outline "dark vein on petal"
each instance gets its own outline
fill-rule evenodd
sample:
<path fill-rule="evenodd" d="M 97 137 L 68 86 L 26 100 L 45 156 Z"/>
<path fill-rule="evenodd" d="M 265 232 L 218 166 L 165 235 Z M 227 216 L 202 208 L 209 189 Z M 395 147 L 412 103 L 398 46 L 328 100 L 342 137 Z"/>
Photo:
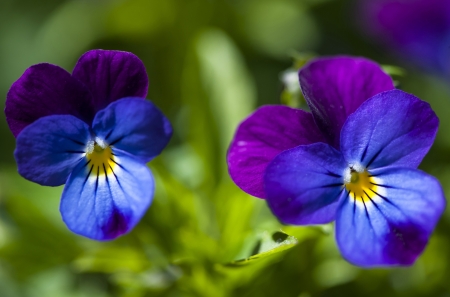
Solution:
<path fill-rule="evenodd" d="M 100 168 L 98 165 L 97 170 L 97 174 L 95 188 L 95 197 L 97 196 L 97 192 L 99 179 L 99 172 Z"/>
<path fill-rule="evenodd" d="M 354 226 L 355 225 L 355 221 L 356 207 L 356 195 L 354 192 L 353 207 L 353 218 L 352 222 Z M 348 196 L 349 197 L 351 192 L 350 191 Z"/>
<path fill-rule="evenodd" d="M 112 128 L 105 137 L 106 142 L 111 135 L 113 131 Z"/>
<path fill-rule="evenodd" d="M 368 149 L 368 144 L 367 144 L 364 150 L 361 158 L 361 161 L 362 163 L 367 153 Z"/>
<path fill-rule="evenodd" d="M 342 176 L 329 171 L 325 173 L 325 175 L 332 176 L 332 177 L 341 178 Z"/>
<path fill-rule="evenodd" d="M 86 183 L 93 169 L 94 165 L 91 165 L 91 167 L 87 175 L 86 176 L 86 177 L 83 184 L 83 189 L 84 187 L 84 186 Z M 89 162 L 85 165 L 86 167 Z"/>
<path fill-rule="evenodd" d="M 332 184 L 320 186 L 320 188 L 325 188 L 343 186 L 342 183 L 335 183 L 337 184 Z"/>
<path fill-rule="evenodd" d="M 118 163 L 114 160 L 111 158 L 109 159 L 124 170 L 128 172 L 122 165 Z"/>
<path fill-rule="evenodd" d="M 115 140 L 110 143 L 110 146 L 112 146 L 118 142 L 125 138 L 125 136 L 123 136 L 119 137 L 119 138 Z"/>
<path fill-rule="evenodd" d="M 370 166 L 375 160 L 378 156 L 383 150 L 385 148 L 380 149 L 371 159 L 368 163 L 367 162 L 366 168 L 370 167 Z"/>
<path fill-rule="evenodd" d="M 389 199 L 386 197 L 382 195 L 377 192 L 376 192 L 371 189 L 370 189 L 371 191 L 381 198 L 386 202 L 393 206 L 399 211 L 403 214 L 402 210 L 395 204 Z"/>
<path fill-rule="evenodd" d="M 385 188 L 391 188 L 395 189 L 396 187 L 385 185 L 375 183 L 371 182 L 370 181 L 371 184 L 377 186 Z"/>

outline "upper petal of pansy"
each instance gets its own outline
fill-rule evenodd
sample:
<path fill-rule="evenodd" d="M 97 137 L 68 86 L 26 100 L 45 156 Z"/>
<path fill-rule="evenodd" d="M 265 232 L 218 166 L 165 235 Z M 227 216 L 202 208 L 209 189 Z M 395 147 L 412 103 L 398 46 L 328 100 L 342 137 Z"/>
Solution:
<path fill-rule="evenodd" d="M 365 192 L 364 196 L 355 199 L 351 195 L 344 199 L 337 212 L 336 223 L 336 237 L 339 248 L 344 258 L 355 265 L 367 267 L 401 265 L 411 265 L 424 249 L 432 232 L 445 208 L 445 200 L 442 188 L 436 179 L 416 169 L 398 168 L 387 168 L 372 171 L 374 182 Z"/>
<path fill-rule="evenodd" d="M 131 156 L 121 151 L 107 148 L 104 152 L 105 156 L 99 157 L 87 158 L 78 164 L 71 175 L 63 191 L 60 209 L 63 219 L 69 229 L 78 234 L 97 240 L 111 240 L 130 231 L 139 221 L 151 203 L 154 191 L 154 181 L 150 170 L 142 163 Z"/>
<path fill-rule="evenodd" d="M 352 113 L 366 100 L 378 93 L 388 90 L 395 89 L 392 80 L 387 74 L 383 72 L 379 65 L 374 62 L 363 58 L 345 57 L 333 57 L 329 58 L 322 58 L 313 60 L 300 70 L 299 74 L 299 78 L 302 91 L 318 126 L 327 138 L 329 143 L 339 149 L 339 137 L 341 129 L 348 116 Z"/>
<path fill-rule="evenodd" d="M 14 155 L 18 166 L 18 170 L 21 175 L 27 179 L 42 185 L 51 186 L 58 186 L 64 184 L 72 171 L 85 154 L 86 146 L 90 138 L 89 128 L 87 124 L 73 116 L 69 115 L 55 115 L 42 118 L 29 125 L 19 134 Z"/>
<path fill-rule="evenodd" d="M 7 95 L 5 113 L 8 124 L 12 132 L 16 137 L 24 128 L 38 119 L 45 116 L 71 114 L 89 123 L 95 114 L 91 106 L 91 96 L 88 90 L 79 81 L 75 79 L 65 70 L 55 65 L 44 63 L 31 66 L 24 73 L 11 87 Z"/>
<path fill-rule="evenodd" d="M 300 225 L 311 224 L 323 224 L 334 220 L 339 198 L 343 192 L 343 175 L 346 165 L 341 153 L 327 144 L 321 143 L 299 146 L 281 153 L 268 165 L 264 179 L 268 205 L 276 217 L 283 223 Z"/>
<path fill-rule="evenodd" d="M 399 90 L 391 90 L 379 94 L 362 104 L 356 112 L 350 115 L 341 132 L 341 150 L 349 164 L 361 165 L 369 169 L 387 166 L 404 166 L 413 168 L 417 167 L 430 148 L 437 132 L 439 121 L 429 104 L 412 95 Z"/>
<path fill-rule="evenodd" d="M 147 162 L 159 154 L 169 141 L 172 134 L 172 128 L 170 122 L 152 102 L 138 98 L 125 98 L 112 103 L 104 109 L 98 112 L 93 122 L 92 128 L 97 137 L 113 147 L 127 152 L 142 160 L 143 162 Z"/>
<path fill-rule="evenodd" d="M 92 94 L 95 111 L 101 110 L 114 101 L 126 97 L 137 97 L 146 98 L 149 83 L 145 67 L 140 59 L 132 53 L 119 51 L 103 50 L 92 50 L 85 53 L 78 61 L 73 71 L 73 77 L 84 83 Z"/>
<path fill-rule="evenodd" d="M 260 108 L 240 124 L 228 151 L 227 157 L 229 173 L 235 183 L 246 192 L 254 196 L 261 198 L 265 197 L 263 185 L 263 177 L 266 167 L 273 159 L 277 155 L 283 151 L 300 145 L 309 144 L 317 142 L 325 141 L 323 137 L 315 124 L 311 114 L 301 110 L 279 105 L 265 106 Z"/>

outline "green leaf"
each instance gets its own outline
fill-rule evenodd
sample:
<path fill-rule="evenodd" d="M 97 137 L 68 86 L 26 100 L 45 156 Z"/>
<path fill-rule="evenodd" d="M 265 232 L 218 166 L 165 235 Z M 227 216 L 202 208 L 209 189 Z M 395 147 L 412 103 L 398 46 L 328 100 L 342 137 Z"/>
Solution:
<path fill-rule="evenodd" d="M 225 264 L 225 266 L 230 267 L 237 267 L 250 264 L 256 261 L 270 257 L 285 251 L 297 245 L 298 241 L 294 236 L 290 236 L 280 231 L 274 233 L 270 236 L 268 233 L 264 233 L 261 239 L 257 241 L 251 256 L 247 258 L 241 259 Z"/>

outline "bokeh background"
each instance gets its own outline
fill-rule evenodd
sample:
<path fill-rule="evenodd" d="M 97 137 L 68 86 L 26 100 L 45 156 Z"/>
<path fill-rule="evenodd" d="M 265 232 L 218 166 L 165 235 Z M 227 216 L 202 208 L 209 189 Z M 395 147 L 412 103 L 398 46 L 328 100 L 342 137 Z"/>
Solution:
<path fill-rule="evenodd" d="M 58 210 L 62 187 L 41 187 L 18 176 L 13 154 L 15 141 L 7 126 L 3 112 L 0 120 L 0 297 L 165 296 L 173 297 L 270 296 L 306 297 L 327 296 L 450 296 L 450 212 L 445 212 L 424 253 L 412 267 L 364 270 L 347 263 L 340 256 L 334 241 L 333 226 L 295 227 L 281 225 L 271 214 L 264 201 L 245 194 L 231 181 L 227 173 L 226 150 L 238 123 L 260 105 L 281 103 L 304 108 L 294 71 L 312 56 L 342 54 L 368 57 L 382 64 L 393 76 L 400 88 L 430 102 L 442 121 L 435 144 L 420 168 L 439 178 L 447 194 L 450 190 L 450 79 L 444 75 L 424 70 L 383 45 L 364 30 L 356 0 L 54 0 L 0 0 L 0 100 L 4 103 L 9 86 L 32 64 L 49 61 L 71 71 L 80 55 L 88 50 L 97 48 L 130 51 L 140 57 L 146 66 L 150 82 L 148 98 L 154 101 L 173 122 L 174 135 L 167 149 L 149 164 L 157 180 L 157 190 L 153 204 L 141 222 L 131 233 L 111 242 L 97 242 L 72 234 L 63 223 Z"/>

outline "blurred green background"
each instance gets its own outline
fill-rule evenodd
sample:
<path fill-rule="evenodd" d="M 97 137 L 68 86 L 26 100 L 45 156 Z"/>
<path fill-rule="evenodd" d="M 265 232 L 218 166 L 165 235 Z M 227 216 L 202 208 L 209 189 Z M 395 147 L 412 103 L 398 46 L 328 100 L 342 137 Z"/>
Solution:
<path fill-rule="evenodd" d="M 153 204 L 141 222 L 131 233 L 111 242 L 96 242 L 72 234 L 62 222 L 58 209 L 62 188 L 43 187 L 24 180 L 18 175 L 13 157 L 14 139 L 8 128 L 3 113 L 0 117 L 0 297 L 163 296 L 175 297 L 190 296 L 290 296 L 294 297 L 343 296 L 450 296 L 450 212 L 446 211 L 425 252 L 412 267 L 404 268 L 364 270 L 346 263 L 340 256 L 334 241 L 333 226 L 309 227 L 282 226 L 270 213 L 264 201 L 243 193 L 229 178 L 225 161 L 226 151 L 238 123 L 260 105 L 285 103 L 296 106 L 303 105 L 297 94 L 295 76 L 286 75 L 285 71 L 299 65 L 309 56 L 343 54 L 367 56 L 382 64 L 404 67 L 403 75 L 395 77 L 399 87 L 431 103 L 442 121 L 436 143 L 420 168 L 440 178 L 446 193 L 450 192 L 450 88 L 444 79 L 422 73 L 396 60 L 364 35 L 355 21 L 355 1 L 339 0 L 80 0 L 67 1 L 47 0 L 0 0 L 0 91 L 3 104 L 10 86 L 32 63 L 51 62 L 71 71 L 80 55 L 90 49 L 98 48 L 131 51 L 141 58 L 146 66 L 150 81 L 149 98 L 159 106 L 174 124 L 174 136 L 168 148 L 150 164 L 157 181 L 157 191 Z"/>

